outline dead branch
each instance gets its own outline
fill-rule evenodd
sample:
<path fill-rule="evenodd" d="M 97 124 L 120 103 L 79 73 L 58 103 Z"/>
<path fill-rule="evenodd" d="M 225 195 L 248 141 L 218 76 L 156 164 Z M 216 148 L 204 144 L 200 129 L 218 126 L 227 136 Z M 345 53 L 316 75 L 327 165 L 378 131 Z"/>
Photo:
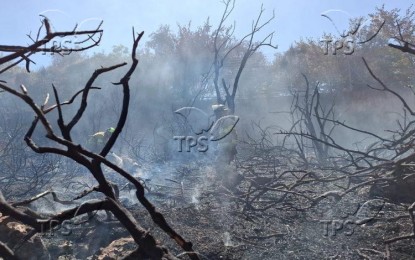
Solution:
<path fill-rule="evenodd" d="M 49 194 L 51 195 L 54 201 L 64 205 L 70 205 L 77 204 L 72 201 L 68 201 L 60 200 L 55 192 L 51 190 L 47 190 L 47 191 L 41 193 L 33 197 L 23 201 L 12 203 L 9 204 L 14 207 L 15 207 L 27 205 L 39 199 L 48 195 Z"/>
<path fill-rule="evenodd" d="M 218 26 L 214 33 L 214 59 L 213 63 L 214 73 L 214 77 L 213 81 L 215 89 L 217 101 L 218 104 L 224 104 L 226 103 L 232 114 L 235 112 L 235 99 L 241 75 L 249 59 L 259 48 L 267 46 L 275 49 L 278 47 L 272 44 L 272 39 L 274 32 L 269 34 L 261 40 L 257 42 L 254 41 L 257 34 L 260 31 L 270 23 L 275 17 L 274 13 L 268 20 L 262 21 L 262 16 L 265 10 L 264 10 L 262 5 L 256 20 L 253 21 L 251 31 L 241 38 L 242 39 L 234 43 L 233 38 L 234 26 L 225 27 L 225 24 L 235 5 L 235 1 L 229 0 L 224 1 L 225 8 Z M 225 98 L 223 98 L 220 89 L 219 80 L 224 64 L 233 52 L 239 48 L 244 48 L 244 52 L 240 61 L 236 75 L 233 80 L 232 88 L 226 84 L 226 80 L 222 78 L 222 88 L 225 93 Z"/>
<path fill-rule="evenodd" d="M 414 216 L 415 202 L 408 207 L 408 213 L 410 217 L 412 225 L 412 233 L 410 234 L 400 236 L 388 239 L 383 242 L 387 245 L 401 240 L 410 239 L 414 239 L 415 237 L 415 218 Z"/>
<path fill-rule="evenodd" d="M 191 243 L 186 241 L 169 225 L 164 217 L 145 196 L 145 188 L 141 182 L 125 171 L 108 161 L 105 157 L 115 143 L 125 124 L 128 113 L 130 94 L 129 81 L 137 66 L 138 62 L 136 51 L 143 32 L 136 36 L 133 29 L 133 36 L 132 63 L 129 69 L 117 85 L 122 85 L 123 91 L 122 109 L 116 129 L 105 145 L 100 154 L 93 153 L 74 143 L 71 137 L 71 131 L 81 118 L 86 110 L 88 97 L 93 83 L 99 75 L 106 73 L 125 65 L 125 62 L 111 67 L 98 69 L 92 75 L 82 90 L 77 92 L 68 102 L 61 103 L 55 87 L 53 89 L 57 104 L 45 110 L 46 100 L 42 106 L 38 106 L 30 96 L 25 87 L 21 84 L 21 92 L 16 90 L 2 82 L 0 88 L 24 101 L 35 113 L 35 117 L 24 138 L 28 146 L 36 153 L 48 153 L 57 154 L 69 158 L 88 169 L 93 176 L 98 182 L 99 186 L 96 190 L 106 195 L 106 199 L 98 202 L 85 203 L 80 206 L 60 213 L 41 223 L 33 217 L 18 211 L 3 199 L 0 202 L 0 210 L 4 215 L 8 215 L 34 228 L 37 232 L 41 232 L 46 224 L 51 228 L 65 220 L 81 214 L 103 209 L 112 212 L 130 233 L 145 254 L 153 259 L 174 259 L 167 250 L 157 245 L 155 239 L 140 227 L 131 214 L 118 203 L 116 191 L 105 177 L 102 168 L 103 164 L 109 167 L 132 183 L 137 190 L 136 195 L 141 204 L 146 208 L 155 223 L 181 246 L 184 251 L 188 252 L 191 259 L 200 259 L 193 251 Z M 34 44 L 22 50 L 14 49 L 15 53 L 0 59 L 0 65 L 27 52 L 33 53 L 44 50 L 38 48 L 55 37 L 63 37 L 78 34 L 87 34 L 91 31 L 52 33 L 49 22 L 45 17 L 44 24 L 47 32 L 44 40 L 36 40 Z M 66 125 L 62 111 L 62 104 L 70 104 L 82 92 L 81 104 L 73 118 Z M 38 146 L 32 138 L 34 132 L 39 123 L 45 129 L 47 138 L 56 143 L 58 147 Z M 53 109 L 58 108 L 58 125 L 62 136 L 58 136 L 54 131 L 45 114 Z M 28 201 L 34 200 L 47 194 L 43 193 Z"/>
<path fill-rule="evenodd" d="M 4 260 L 18 260 L 16 256 L 15 256 L 13 251 L 5 244 L 0 241 L 0 254 Z"/>
<path fill-rule="evenodd" d="M 165 257 L 168 259 L 175 259 L 174 256 L 170 255 L 166 249 L 157 245 L 156 240 L 146 231 L 140 227 L 131 214 L 127 210 L 123 208 L 115 201 L 110 198 L 103 200 L 92 202 L 86 202 L 79 206 L 62 212 L 45 220 L 36 219 L 17 210 L 8 204 L 0 194 L 0 210 L 4 215 L 9 216 L 21 222 L 34 228 L 38 232 L 45 232 L 63 223 L 63 221 L 71 219 L 80 215 L 99 210 L 106 210 L 111 211 L 130 233 L 135 241 L 145 252 L 149 256 L 153 259 L 161 259 Z"/>
<path fill-rule="evenodd" d="M 26 68 L 29 73 L 29 65 L 32 61 L 28 57 L 34 53 L 44 52 L 53 53 L 59 53 L 63 51 L 62 49 L 58 48 L 54 46 L 48 48 L 46 47 L 42 47 L 51 41 L 56 38 L 62 38 L 70 36 L 83 36 L 87 35 L 88 39 L 93 39 L 93 37 L 97 36 L 98 40 L 93 40 L 91 44 L 78 48 L 69 48 L 64 50 L 69 53 L 74 52 L 80 52 L 92 48 L 96 46 L 100 43 L 102 37 L 103 31 L 101 28 L 102 22 L 99 24 L 95 30 L 91 30 L 79 31 L 75 27 L 73 31 L 60 32 L 52 32 L 48 18 L 43 17 L 42 25 L 40 27 L 36 39 L 31 39 L 35 42 L 28 46 L 18 46 L 0 45 L 0 51 L 4 52 L 8 52 L 12 53 L 0 58 L 0 64 L 5 64 L 18 58 L 20 59 L 11 65 L 0 71 L 2 73 L 15 66 L 21 62 L 26 60 Z M 43 27 L 45 30 L 45 36 L 40 39 L 40 33 Z"/>

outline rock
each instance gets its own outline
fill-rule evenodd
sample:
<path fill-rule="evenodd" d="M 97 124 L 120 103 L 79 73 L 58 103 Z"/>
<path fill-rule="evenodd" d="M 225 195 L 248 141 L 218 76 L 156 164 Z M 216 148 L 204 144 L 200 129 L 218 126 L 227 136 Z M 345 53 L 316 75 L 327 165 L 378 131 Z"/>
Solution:
<path fill-rule="evenodd" d="M 31 239 L 26 240 L 25 237 L 31 229 L 29 226 L 19 223 L 6 216 L 0 216 L 0 241 L 6 244 L 9 248 L 13 250 L 16 255 L 18 259 L 26 259 L 30 260 L 43 259 L 51 259 L 49 253 L 46 248 L 42 240 L 38 234 L 34 235 Z"/>
<path fill-rule="evenodd" d="M 134 250 L 136 245 L 133 239 L 134 238 L 129 237 L 127 238 L 121 238 L 116 240 L 111 243 L 106 247 L 101 249 L 93 259 L 96 260 L 106 260 L 119 259 L 124 257 L 128 255 L 133 250 Z"/>

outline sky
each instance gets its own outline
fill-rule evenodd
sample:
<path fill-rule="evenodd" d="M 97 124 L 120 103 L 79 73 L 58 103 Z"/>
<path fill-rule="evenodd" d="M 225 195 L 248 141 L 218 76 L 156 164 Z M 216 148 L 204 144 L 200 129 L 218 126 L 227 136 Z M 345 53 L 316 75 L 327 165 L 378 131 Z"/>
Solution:
<path fill-rule="evenodd" d="M 150 34 L 158 29 L 160 25 L 169 25 L 173 31 L 177 29 L 177 24 L 186 25 L 191 21 L 192 29 L 201 26 L 209 16 L 212 26 L 217 25 L 223 12 L 224 4 L 219 0 L 159 0 L 155 1 L 145 0 L 125 0 L 121 1 L 109 0 L 67 1 L 49 0 L 16 0 L 12 1 L 4 1 L 0 10 L 0 44 L 17 45 L 25 45 L 30 43 L 27 33 L 36 33 L 41 21 L 40 14 L 46 15 L 50 20 L 55 30 L 71 30 L 77 22 L 81 28 L 92 29 L 102 20 L 103 24 L 104 34 L 101 44 L 95 51 L 102 51 L 109 52 L 114 45 L 122 44 L 128 47 L 132 44 L 131 29 L 134 25 L 135 31 L 145 31 L 143 42 L 147 40 Z M 275 11 L 275 18 L 258 36 L 258 40 L 271 32 L 275 32 L 273 43 L 278 45 L 278 52 L 286 51 L 294 41 L 309 37 L 318 38 L 325 32 L 337 34 L 332 22 L 320 15 L 327 12 L 340 30 L 346 29 L 348 18 L 366 16 L 385 3 L 386 9 L 398 8 L 404 11 L 413 4 L 410 0 L 391 1 L 365 0 L 322 0 L 318 1 L 306 0 L 281 1 L 277 0 L 263 0 L 264 20 L 272 16 L 272 12 Z M 235 35 L 240 37 L 249 32 L 252 22 L 256 18 L 261 7 L 261 1 L 236 0 L 235 8 L 229 20 L 229 24 L 236 23 Z M 262 49 L 268 57 L 272 57 L 275 51 L 271 49 Z"/>

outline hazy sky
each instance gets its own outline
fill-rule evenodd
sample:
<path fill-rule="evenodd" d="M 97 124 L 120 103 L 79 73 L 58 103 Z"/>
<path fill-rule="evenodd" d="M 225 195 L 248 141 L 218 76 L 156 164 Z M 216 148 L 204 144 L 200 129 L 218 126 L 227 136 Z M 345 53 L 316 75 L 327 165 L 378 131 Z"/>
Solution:
<path fill-rule="evenodd" d="M 40 24 L 39 14 L 44 14 L 49 17 L 56 30 L 69 30 L 77 23 L 81 23 L 83 28 L 92 28 L 99 20 L 103 20 L 104 37 L 100 48 L 111 50 L 112 45 L 121 44 L 129 47 L 131 43 L 131 29 L 133 25 L 137 31 L 145 30 L 146 34 L 144 40 L 162 24 L 169 24 L 174 31 L 179 23 L 183 25 L 191 21 L 193 27 L 202 25 L 206 18 L 210 17 L 211 24 L 216 25 L 223 11 L 223 3 L 218 0 L 160 0 L 156 1 L 144 0 L 126 0 L 122 1 L 110 0 L 69 1 L 45 0 L 29 1 L 19 0 L 4 1 L 0 10 L 0 22 L 1 44 L 26 44 L 30 42 L 26 35 L 30 32 L 35 33 Z M 285 51 L 293 41 L 298 40 L 302 37 L 314 37 L 318 38 L 325 32 L 331 32 L 335 33 L 333 25 L 320 14 L 329 10 L 339 10 L 343 12 L 333 12 L 332 16 L 339 28 L 346 28 L 347 14 L 351 17 L 366 16 L 374 11 L 376 6 L 380 6 L 386 1 L 370 0 L 365 1 L 353 0 L 323 0 L 319 1 L 303 0 L 290 1 L 262 0 L 265 10 L 264 18 L 270 17 L 274 9 L 276 17 L 263 32 L 266 33 L 275 31 L 274 41 L 279 47 L 279 51 Z M 229 19 L 231 23 L 236 22 L 236 36 L 248 32 L 253 20 L 257 15 L 261 5 L 261 1 L 237 0 L 233 16 Z M 410 6 L 413 1 L 407 0 L 389 1 L 385 4 L 387 9 L 398 8 L 404 10 Z M 266 50 L 267 55 L 272 56 L 272 50 Z"/>

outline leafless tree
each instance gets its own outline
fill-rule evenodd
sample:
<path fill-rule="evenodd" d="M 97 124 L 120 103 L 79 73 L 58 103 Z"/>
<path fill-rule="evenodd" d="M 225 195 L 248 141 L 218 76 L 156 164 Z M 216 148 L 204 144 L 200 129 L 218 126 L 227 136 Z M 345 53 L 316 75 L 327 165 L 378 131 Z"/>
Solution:
<path fill-rule="evenodd" d="M 379 198 L 390 203 L 393 209 L 404 209 L 408 213 L 403 216 L 401 210 L 394 212 L 392 216 L 383 217 L 380 221 L 392 221 L 403 218 L 411 227 L 407 233 L 387 237 L 384 241 L 386 248 L 385 252 L 372 249 L 366 249 L 380 254 L 387 259 L 392 259 L 392 243 L 415 238 L 414 205 L 413 190 L 415 186 L 414 169 L 414 140 L 415 110 L 408 98 L 397 91 L 396 87 L 388 86 L 382 78 L 382 71 L 376 71 L 363 57 L 362 61 L 375 83 L 366 85 L 373 90 L 383 92 L 399 100 L 403 108 L 401 119 L 397 121 L 397 129 L 387 130 L 384 135 L 360 129 L 339 119 L 334 112 L 335 103 L 326 105 L 318 86 L 311 87 L 306 77 L 306 91 L 293 93 L 292 110 L 295 114 L 292 127 L 287 131 L 277 132 L 277 134 L 289 135 L 293 138 L 296 149 L 289 147 L 284 143 L 276 143 L 273 136 L 275 132 L 272 127 L 263 128 L 260 124 L 256 124 L 257 138 L 249 136 L 245 143 L 247 147 L 253 150 L 252 155 L 240 159 L 239 170 L 243 178 L 236 190 L 228 190 L 226 194 L 237 203 L 237 212 L 248 218 L 271 216 L 277 208 L 283 217 L 283 213 L 289 211 L 303 212 L 309 211 L 324 201 L 333 199 L 338 202 L 350 195 L 368 195 L 369 199 Z M 332 134 L 335 127 L 366 137 L 365 145 L 353 147 L 340 144 Z M 409 38 L 400 33 L 395 39 L 399 44 L 390 43 L 389 46 L 412 55 L 414 47 Z M 306 150 L 314 152 L 318 163 L 305 168 L 303 162 L 308 163 Z M 358 221 L 358 225 L 366 223 L 367 219 Z M 356 250 L 364 257 L 363 251 Z M 398 28 L 402 24 L 398 21 Z"/>
<path fill-rule="evenodd" d="M 192 259 L 199 259 L 198 255 L 193 252 L 192 245 L 176 232 L 167 222 L 164 217 L 146 197 L 143 183 L 105 158 L 117 140 L 125 124 L 128 114 L 130 98 L 130 90 L 129 81 L 138 64 L 137 49 L 144 32 L 137 34 L 133 31 L 133 44 L 131 56 L 131 65 L 119 82 L 113 84 L 121 88 L 123 93 L 120 113 L 115 131 L 99 153 L 93 153 L 74 141 L 71 132 L 79 122 L 86 111 L 91 92 L 100 88 L 92 86 L 96 79 L 106 73 L 127 65 L 127 63 L 122 63 L 107 67 L 101 67 L 94 72 L 82 89 L 77 92 L 67 101 L 61 101 L 57 89 L 51 84 L 56 103 L 49 106 L 49 94 L 42 105 L 37 105 L 24 85 L 20 85 L 20 90 L 15 89 L 4 81 L 0 81 L 0 88 L 6 92 L 18 98 L 29 106 L 31 110 L 35 113 L 35 117 L 24 137 L 26 144 L 35 152 L 41 154 L 53 154 L 65 157 L 70 159 L 86 168 L 99 184 L 81 197 L 92 192 L 98 192 L 105 195 L 104 199 L 85 203 L 44 219 L 40 219 L 19 210 L 14 204 L 8 203 L 0 193 L 0 212 L 4 215 L 9 216 L 33 228 L 33 234 L 50 229 L 75 216 L 98 210 L 106 210 L 112 212 L 115 216 L 131 235 L 138 246 L 138 251 L 143 256 L 153 259 L 176 259 L 171 253 L 157 242 L 155 238 L 139 225 L 132 215 L 118 200 L 116 192 L 104 174 L 103 166 L 108 167 L 130 182 L 136 190 L 136 197 L 149 213 L 154 222 L 175 241 L 188 255 Z M 47 43 L 58 37 L 65 37 L 74 35 L 85 36 L 85 40 L 79 43 L 86 46 L 66 51 L 82 51 L 95 46 L 99 44 L 103 31 L 99 25 L 96 29 L 88 31 L 78 31 L 76 26 L 73 31 L 63 32 L 52 32 L 49 20 L 45 17 L 37 35 L 33 40 L 33 44 L 28 46 L 0 46 L 0 50 L 11 53 L 0 58 L 0 64 L 6 66 L 0 71 L 2 73 L 22 62 L 26 62 L 26 68 L 28 72 L 32 61 L 29 57 L 35 53 L 42 52 L 61 53 L 60 49 L 42 47 Z M 79 107 L 74 116 L 69 119 L 63 116 L 64 107 L 72 104 L 80 96 Z M 39 144 L 34 137 L 34 132 L 39 125 L 46 133 L 46 137 L 49 141 L 47 145 Z M 53 129 L 47 115 L 53 111 L 57 111 L 58 117 L 57 123 L 59 133 Z M 1 251 L 12 254 L 9 249 L 0 244 Z M 43 27 L 45 31 L 45 36 L 41 37 Z"/>
<path fill-rule="evenodd" d="M 312 89 L 306 76 L 303 74 L 306 85 L 305 91 L 296 91 L 292 93 L 293 99 L 290 113 L 293 121 L 291 129 L 287 131 L 282 131 L 281 133 L 287 136 L 293 136 L 295 142 L 297 146 L 297 150 L 301 158 L 308 164 L 309 150 L 313 151 L 318 162 L 323 165 L 327 164 L 330 156 L 329 151 L 330 146 L 326 144 L 329 143 L 333 132 L 336 126 L 333 122 L 335 115 L 334 109 L 335 107 L 334 98 L 331 104 L 327 105 L 322 104 L 319 83 Z M 306 140 L 310 140 L 312 144 L 310 148 L 306 141 Z"/>
<path fill-rule="evenodd" d="M 233 115 L 235 111 L 235 99 L 241 75 L 249 59 L 256 51 L 262 47 L 270 47 L 275 49 L 278 47 L 272 43 L 274 32 L 270 33 L 262 39 L 257 42 L 255 38 L 259 32 L 265 28 L 275 17 L 275 13 L 267 20 L 263 21 L 264 9 L 262 5 L 256 20 L 253 21 L 251 31 L 244 36 L 239 40 L 235 40 L 233 35 L 234 35 L 235 26 L 226 26 L 226 23 L 235 6 L 235 0 L 228 0 L 223 1 L 225 8 L 218 26 L 214 33 L 214 42 L 213 81 L 216 95 L 217 103 L 225 105 L 225 103 Z M 238 49 L 242 49 L 241 60 L 238 62 L 237 71 L 233 79 L 225 78 L 223 71 L 224 66 L 235 53 Z"/>

